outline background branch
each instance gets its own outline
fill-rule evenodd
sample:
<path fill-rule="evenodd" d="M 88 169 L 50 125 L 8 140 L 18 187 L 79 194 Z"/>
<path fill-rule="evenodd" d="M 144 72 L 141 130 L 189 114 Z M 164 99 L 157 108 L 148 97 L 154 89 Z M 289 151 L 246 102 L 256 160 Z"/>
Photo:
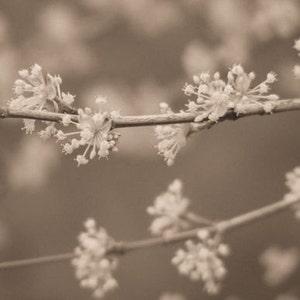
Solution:
<path fill-rule="evenodd" d="M 222 233 L 240 228 L 250 223 L 255 222 L 277 213 L 292 206 L 300 201 L 300 198 L 286 197 L 285 199 L 252 211 L 232 218 L 227 220 L 221 221 L 213 225 L 181 232 L 175 234 L 169 237 L 160 237 L 141 240 L 128 242 L 118 242 L 106 252 L 109 255 L 122 255 L 132 251 L 156 246 L 160 246 L 170 244 L 181 242 L 190 239 L 196 238 L 199 229 L 207 230 L 211 233 Z M 75 256 L 72 252 L 62 254 L 26 259 L 18 260 L 0 263 L 0 269 L 8 269 L 56 262 L 69 260 Z"/>

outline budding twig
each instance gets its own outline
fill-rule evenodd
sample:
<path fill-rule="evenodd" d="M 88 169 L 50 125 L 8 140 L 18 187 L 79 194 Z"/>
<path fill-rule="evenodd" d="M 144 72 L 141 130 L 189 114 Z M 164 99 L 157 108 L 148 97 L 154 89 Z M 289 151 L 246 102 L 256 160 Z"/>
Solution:
<path fill-rule="evenodd" d="M 150 126 L 183 123 L 192 123 L 198 114 L 196 113 L 191 113 L 179 112 L 181 113 L 152 115 L 128 116 L 124 116 L 114 117 L 112 121 L 112 128 L 138 127 L 145 126 Z M 62 120 L 64 114 L 40 111 L 13 109 L 0 106 L 0 119 L 11 118 L 19 118 L 39 120 L 58 122 Z M 246 108 L 245 113 L 238 115 L 232 111 L 229 111 L 217 121 L 220 122 L 227 120 L 236 120 L 244 117 L 256 115 L 270 115 L 265 112 L 263 107 L 259 105 L 252 105 Z M 277 113 L 300 110 L 300 98 L 296 99 L 284 99 L 276 101 L 276 105 L 272 111 L 273 114 Z M 206 119 L 201 122 L 201 129 L 208 128 L 217 123 L 215 123 Z M 73 114 L 71 116 L 73 121 L 77 122 L 77 116 Z"/>
<path fill-rule="evenodd" d="M 216 232 L 221 233 L 240 228 L 245 225 L 258 221 L 286 209 L 299 202 L 300 202 L 300 198 L 285 198 L 285 199 L 252 211 L 214 224 L 209 226 L 203 227 L 201 229 L 207 230 L 212 233 Z M 190 239 L 196 238 L 199 228 L 180 232 L 168 237 L 160 237 L 141 240 L 128 242 L 118 242 L 111 248 L 107 252 L 108 255 L 121 255 L 132 251 L 151 247 L 177 243 Z M 8 269 L 49 263 L 58 262 L 72 259 L 74 255 L 72 252 L 60 254 L 12 261 L 0 263 L 0 269 Z"/>

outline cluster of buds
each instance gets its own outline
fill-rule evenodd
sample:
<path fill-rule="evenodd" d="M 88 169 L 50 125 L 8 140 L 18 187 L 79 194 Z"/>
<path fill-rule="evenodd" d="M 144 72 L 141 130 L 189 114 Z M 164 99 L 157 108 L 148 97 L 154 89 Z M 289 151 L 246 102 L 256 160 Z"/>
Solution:
<path fill-rule="evenodd" d="M 99 112 L 94 112 L 89 108 L 85 108 L 84 110 L 80 109 L 78 111 L 78 123 L 73 121 L 70 115 L 65 115 L 62 121 L 64 126 L 68 126 L 71 124 L 76 125 L 77 131 L 65 133 L 61 130 L 57 131 L 56 136 L 58 140 L 70 139 L 70 142 L 63 145 L 63 151 L 66 154 L 71 154 L 75 150 L 83 146 L 85 147 L 83 154 L 77 155 L 76 160 L 79 165 L 87 164 L 90 160 L 98 156 L 98 158 L 107 157 L 111 151 L 118 151 L 116 144 L 119 138 L 120 134 L 111 130 L 112 124 L 111 115 L 106 112 L 102 112 L 99 108 Z M 74 138 L 78 135 L 78 139 Z M 100 105 L 101 103 L 95 102 Z"/>
<path fill-rule="evenodd" d="M 62 81 L 59 76 L 52 76 L 48 73 L 45 81 L 43 74 L 41 66 L 35 63 L 30 70 L 23 70 L 19 71 L 19 74 L 22 79 L 18 79 L 16 80 L 13 88 L 14 92 L 17 96 L 17 98 L 10 101 L 10 107 L 15 108 L 33 110 L 40 110 L 45 109 L 48 101 L 52 101 L 52 105 L 56 105 L 55 101 L 56 97 L 60 94 L 60 85 Z"/>
<path fill-rule="evenodd" d="M 295 197 L 300 198 L 300 166 L 296 167 L 291 171 L 286 174 L 286 184 L 288 188 L 289 188 L 291 193 L 295 195 Z"/>
<path fill-rule="evenodd" d="M 273 287 L 277 286 L 281 284 L 289 278 L 297 269 L 299 265 L 300 261 L 300 254 L 298 248 L 290 248 L 284 249 L 277 246 L 271 246 L 264 251 L 260 257 L 260 262 L 264 269 L 263 279 L 267 285 Z"/>
<path fill-rule="evenodd" d="M 189 206 L 190 200 L 182 196 L 182 182 L 176 178 L 169 186 L 167 191 L 157 197 L 154 202 L 154 205 L 147 208 L 148 214 L 155 217 L 150 226 L 150 232 L 154 235 L 170 236 L 177 232 L 188 228 L 190 224 L 184 217 L 186 214 Z"/>
<path fill-rule="evenodd" d="M 75 256 L 72 261 L 72 264 L 75 268 L 75 274 L 82 287 L 92 290 L 94 298 L 102 298 L 108 292 L 116 288 L 118 284 L 112 273 L 116 269 L 118 262 L 116 258 L 107 255 L 107 252 L 114 243 L 113 239 L 111 238 L 103 228 L 96 228 L 96 222 L 92 219 L 88 219 L 85 223 L 85 232 L 80 233 L 79 238 L 79 245 L 74 252 Z"/>
<path fill-rule="evenodd" d="M 17 97 L 15 99 L 11 99 L 8 104 L 10 108 L 39 111 L 48 111 L 59 112 L 59 105 L 62 104 L 68 106 L 74 102 L 74 96 L 61 92 L 60 86 L 62 82 L 61 76 L 53 76 L 47 73 L 46 79 L 44 78 L 41 66 L 35 63 L 30 70 L 25 69 L 18 72 L 21 79 L 16 79 L 13 90 Z M 32 133 L 35 128 L 35 120 L 24 120 L 24 128 L 27 133 Z M 53 130 L 49 129 L 46 129 L 47 133 L 53 134 Z M 49 126 L 49 123 L 53 129 L 53 126 L 51 122 L 47 122 Z M 43 137 L 45 132 L 42 132 Z"/>
<path fill-rule="evenodd" d="M 168 166 L 174 165 L 174 161 L 178 152 L 186 145 L 191 126 L 190 124 L 170 124 L 168 125 L 159 125 L 155 127 L 155 134 L 159 142 L 156 147 L 159 155 L 163 156 Z M 166 114 L 172 114 L 173 112 L 167 103 L 160 103 L 160 107 L 161 113 Z"/>
<path fill-rule="evenodd" d="M 254 104 L 262 106 L 266 113 L 270 113 L 274 107 L 273 101 L 277 100 L 279 96 L 272 94 L 268 94 L 270 87 L 268 86 L 276 81 L 276 75 L 272 72 L 268 73 L 266 79 L 258 85 L 251 87 L 255 74 L 251 71 L 248 75 L 241 65 L 234 65 L 227 74 L 227 80 L 226 82 L 220 78 L 220 73 L 216 73 L 211 77 L 209 73 L 202 73 L 193 77 L 194 85 L 190 84 L 186 84 L 183 89 L 185 94 L 189 96 L 195 96 L 196 100 L 191 100 L 187 105 L 188 111 L 198 114 L 194 122 L 200 122 L 206 119 L 216 122 L 229 111 L 232 110 L 237 114 L 245 113 L 249 107 Z"/>
<path fill-rule="evenodd" d="M 180 274 L 187 276 L 193 281 L 202 281 L 204 289 L 208 294 L 217 294 L 219 291 L 221 282 L 224 278 L 227 272 L 222 258 L 228 256 L 230 252 L 227 245 L 220 243 L 219 237 L 212 238 L 207 230 L 200 230 L 198 233 L 198 241 L 196 242 L 189 240 L 185 242 L 186 250 L 179 249 L 176 253 L 171 262 L 177 267 Z"/>
<path fill-rule="evenodd" d="M 212 76 L 206 72 L 193 77 L 194 84 L 185 84 L 183 90 L 186 95 L 193 98 L 188 101 L 186 112 L 193 113 L 196 115 L 194 122 L 199 123 L 206 120 L 216 122 L 223 117 L 229 112 L 233 112 L 237 115 L 246 113 L 254 105 L 262 107 L 265 113 L 271 113 L 276 104 L 276 100 L 278 100 L 278 96 L 274 94 L 269 94 L 270 85 L 276 81 L 276 74 L 272 72 L 268 73 L 264 81 L 253 87 L 252 83 L 255 78 L 254 72 L 246 73 L 241 65 L 234 65 L 229 70 L 227 74 L 227 80 L 222 80 L 219 71 Z M 173 124 L 156 126 L 155 133 L 158 140 L 157 150 L 159 154 L 163 156 L 168 166 L 173 165 L 176 156 L 181 149 L 186 145 L 188 136 L 193 132 L 197 131 L 195 124 Z M 160 103 L 160 111 L 165 114 L 172 114 L 173 112 L 166 103 Z"/>
<path fill-rule="evenodd" d="M 291 171 L 286 174 L 286 185 L 289 189 L 289 192 L 285 195 L 285 199 L 290 200 L 295 200 L 300 199 L 300 166 L 296 167 Z M 298 219 L 300 219 L 300 204 L 296 203 L 293 207 L 295 214 Z"/>

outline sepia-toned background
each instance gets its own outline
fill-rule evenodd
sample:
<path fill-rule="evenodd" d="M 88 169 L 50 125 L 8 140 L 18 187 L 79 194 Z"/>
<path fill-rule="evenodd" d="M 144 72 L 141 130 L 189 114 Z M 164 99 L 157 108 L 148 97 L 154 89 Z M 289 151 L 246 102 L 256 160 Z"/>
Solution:
<path fill-rule="evenodd" d="M 300 37 L 300 2 L 296 0 L 206 0 L 71 0 L 67 1 L 17 0 L 0 0 L 0 106 L 13 97 L 12 88 L 18 71 L 38 62 L 46 73 L 59 74 L 63 79 L 62 89 L 76 95 L 77 106 L 87 106 L 99 95 L 106 96 L 110 106 L 125 115 L 151 114 L 159 113 L 159 102 L 168 102 L 175 109 L 181 109 L 188 100 L 181 90 L 185 82 L 191 80 L 193 74 L 203 71 L 219 71 L 226 76 L 226 69 L 234 63 L 242 63 L 248 71 L 256 71 L 258 82 L 271 70 L 277 73 L 279 81 L 274 85 L 274 91 L 284 98 L 300 96 L 300 84 L 293 79 L 292 68 L 300 59 L 293 47 L 294 39 Z M 150 220 L 145 210 L 173 179 L 181 178 L 186 196 L 192 200 L 192 207 L 203 216 L 218 220 L 251 210 L 280 199 L 285 192 L 284 174 L 300 163 L 300 113 L 293 112 L 268 117 L 253 117 L 233 122 L 226 122 L 193 136 L 178 157 L 174 166 L 168 168 L 156 152 L 153 128 L 122 129 L 118 153 L 114 153 L 108 160 L 97 160 L 78 168 L 72 157 L 63 154 L 59 145 L 52 140 L 44 142 L 35 135 L 24 135 L 21 120 L 0 120 L 0 261 L 41 256 L 71 251 L 76 245 L 76 238 L 88 216 L 94 218 L 116 239 L 131 240 L 147 237 Z M 232 248 L 232 256 L 227 260 L 228 272 L 221 295 L 212 298 L 222 300 L 234 295 L 244 300 L 256 299 L 269 300 L 279 293 L 299 286 L 300 271 L 294 275 L 290 282 L 274 289 L 265 285 L 262 278 L 262 267 L 259 263 L 259 256 L 270 244 L 287 247 L 300 245 L 300 224 L 287 212 L 229 234 L 226 241 Z M 180 276 L 170 262 L 176 246 L 141 251 L 122 257 L 117 277 L 121 288 L 105 298 L 120 300 L 155 300 L 165 291 L 182 293 L 190 300 L 210 299 L 202 291 L 201 285 Z M 0 300 L 90 299 L 90 292 L 79 288 L 69 262 L 62 262 L 38 266 L 0 271 Z"/>

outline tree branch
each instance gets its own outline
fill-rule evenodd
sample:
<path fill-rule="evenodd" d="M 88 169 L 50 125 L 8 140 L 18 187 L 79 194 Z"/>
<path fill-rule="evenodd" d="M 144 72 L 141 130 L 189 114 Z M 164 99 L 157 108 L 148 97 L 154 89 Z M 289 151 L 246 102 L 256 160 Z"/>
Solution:
<path fill-rule="evenodd" d="M 221 232 L 222 233 L 240 228 L 246 225 L 260 220 L 273 215 L 292 206 L 300 201 L 300 198 L 297 199 L 290 197 L 285 198 L 285 199 L 252 211 L 232 218 L 227 220 L 221 221 L 213 225 L 200 228 L 207 230 L 211 233 Z M 194 229 L 177 233 L 169 237 L 160 237 L 128 242 L 118 242 L 111 248 L 107 252 L 108 255 L 122 255 L 132 251 L 151 247 L 177 243 L 190 239 L 196 238 L 199 228 Z M 74 257 L 74 253 L 70 252 L 69 253 L 26 259 L 19 260 L 0 263 L 0 269 L 8 269 L 56 262 L 68 260 Z"/>
<path fill-rule="evenodd" d="M 181 113 L 152 115 L 130 116 L 122 116 L 113 118 L 112 123 L 112 129 L 118 128 L 133 127 L 162 125 L 181 123 L 192 123 L 197 115 L 197 113 L 191 113 L 179 112 Z M 11 118 L 19 118 L 40 120 L 58 122 L 62 120 L 64 114 L 41 111 L 24 110 L 16 109 L 12 109 L 0 106 L 0 119 Z M 236 120 L 244 117 L 256 115 L 268 115 L 260 105 L 251 105 L 244 114 L 237 115 L 232 110 L 227 112 L 225 116 L 221 117 L 218 121 L 219 123 L 226 120 Z M 273 114 L 277 113 L 300 110 L 300 98 L 296 99 L 287 99 L 277 100 L 275 108 L 272 111 Z M 202 121 L 201 123 L 200 129 L 208 128 L 217 123 L 215 123 L 207 119 Z M 77 115 L 71 115 L 73 121 L 78 121 Z"/>

